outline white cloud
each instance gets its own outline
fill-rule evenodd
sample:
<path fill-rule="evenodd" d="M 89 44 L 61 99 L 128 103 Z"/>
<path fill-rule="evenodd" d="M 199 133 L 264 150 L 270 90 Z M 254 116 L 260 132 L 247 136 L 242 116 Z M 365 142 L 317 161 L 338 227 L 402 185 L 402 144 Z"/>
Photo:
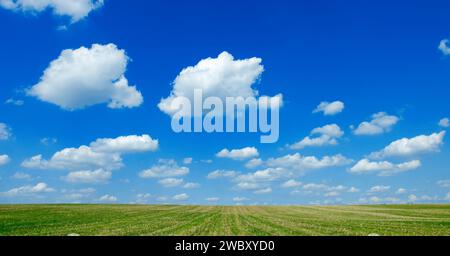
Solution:
<path fill-rule="evenodd" d="M 442 187 L 443 188 L 450 188 L 450 180 L 441 180 L 437 182 L 438 186 Z"/>
<path fill-rule="evenodd" d="M 403 188 L 399 188 L 396 192 L 396 194 L 403 194 L 407 193 L 407 190 Z"/>
<path fill-rule="evenodd" d="M 11 10 L 16 11 L 28 12 L 37 13 L 45 11 L 47 9 L 51 9 L 55 15 L 60 16 L 67 16 L 71 18 L 72 24 L 88 16 L 90 12 L 99 8 L 103 6 L 104 0 L 69 0 L 71 1 L 63 0 L 0 0 L 0 7 Z"/>
<path fill-rule="evenodd" d="M 288 155 L 278 158 L 271 158 L 266 161 L 266 165 L 270 167 L 276 167 L 283 168 L 287 170 L 298 171 L 302 171 L 318 169 L 341 166 L 346 165 L 353 161 L 341 155 L 329 156 L 324 156 L 321 160 L 314 156 L 303 156 L 298 153 L 295 154 Z"/>
<path fill-rule="evenodd" d="M 173 196 L 173 200 L 180 201 L 184 201 L 189 199 L 189 195 L 185 193 L 181 194 L 180 194 Z"/>
<path fill-rule="evenodd" d="M 101 202 L 105 202 L 114 203 L 118 201 L 117 197 L 114 197 L 116 196 L 106 194 L 106 195 L 103 196 L 98 199 Z"/>
<path fill-rule="evenodd" d="M 236 184 L 235 189 L 242 190 L 252 190 L 260 188 L 262 186 L 258 183 L 246 182 L 240 182 Z"/>
<path fill-rule="evenodd" d="M 442 41 L 441 39 L 438 49 L 445 55 L 450 55 L 450 49 L 447 44 L 448 44 L 449 40 L 447 39 L 443 39 Z"/>
<path fill-rule="evenodd" d="M 110 180 L 113 174 L 109 171 L 107 171 L 100 169 L 93 171 L 83 171 L 71 172 L 63 179 L 67 181 L 67 182 L 74 183 L 82 183 L 91 184 L 100 183 L 104 183 Z"/>
<path fill-rule="evenodd" d="M 408 196 L 408 201 L 413 203 L 417 201 L 418 200 L 420 199 L 416 196 L 417 195 L 412 194 Z"/>
<path fill-rule="evenodd" d="M 327 197 L 336 197 L 340 196 L 340 193 L 336 191 L 330 191 L 332 192 L 325 193 L 324 196 Z"/>
<path fill-rule="evenodd" d="M 440 120 L 438 124 L 439 124 L 439 126 L 443 128 L 447 128 L 450 127 L 450 122 L 449 118 L 444 118 Z"/>
<path fill-rule="evenodd" d="M 254 194 L 268 194 L 272 193 L 272 188 L 269 187 L 267 188 L 254 191 Z"/>
<path fill-rule="evenodd" d="M 439 151 L 441 145 L 443 145 L 443 140 L 447 132 L 443 131 L 439 133 L 434 133 L 428 136 L 422 135 L 412 138 L 404 138 L 393 142 L 381 151 L 373 153 L 369 156 L 372 158 L 380 158 L 396 156 L 408 156 L 426 153 Z"/>
<path fill-rule="evenodd" d="M 289 180 L 285 182 L 280 186 L 283 188 L 291 188 L 298 187 L 302 185 L 302 183 L 297 181 L 293 179 L 292 179 L 290 180 Z"/>
<path fill-rule="evenodd" d="M 166 179 L 159 180 L 158 183 L 165 187 L 175 187 L 179 186 L 183 184 L 183 179 L 170 178 L 166 178 Z"/>
<path fill-rule="evenodd" d="M 13 179 L 20 180 L 28 180 L 32 178 L 32 176 L 28 174 L 20 172 L 15 173 L 12 177 Z"/>
<path fill-rule="evenodd" d="M 261 183 L 275 181 L 287 175 L 287 174 L 284 169 L 280 168 L 266 168 L 268 169 L 261 170 L 251 173 L 249 173 L 237 176 L 234 180 L 237 183 L 241 184 L 241 188 L 243 184 L 253 184 L 258 185 L 258 183 Z M 253 189 L 250 187 L 248 187 L 248 189 Z"/>
<path fill-rule="evenodd" d="M 355 135 L 373 135 L 380 134 L 388 132 L 392 129 L 392 127 L 398 123 L 399 119 L 397 116 L 389 115 L 384 112 L 380 112 L 373 115 L 372 116 L 372 120 L 369 122 L 363 122 L 353 131 Z"/>
<path fill-rule="evenodd" d="M 221 199 L 217 197 L 212 197 L 204 199 L 209 202 L 217 202 Z"/>
<path fill-rule="evenodd" d="M 42 138 L 40 141 L 40 143 L 46 146 L 48 146 L 52 144 L 55 144 L 59 141 L 55 138 L 49 138 L 45 137 L 47 138 Z"/>
<path fill-rule="evenodd" d="M 13 197 L 16 196 L 29 196 L 37 194 L 42 193 L 54 192 L 55 190 L 54 189 L 49 187 L 46 183 L 38 183 L 37 185 L 33 186 L 24 186 L 16 188 L 14 188 L 6 192 L 0 193 L 0 195 Z"/>
<path fill-rule="evenodd" d="M 193 158 L 189 157 L 188 158 L 184 158 L 183 160 L 183 164 L 188 165 L 193 163 Z"/>
<path fill-rule="evenodd" d="M 306 147 L 316 147 L 330 145 L 337 145 L 338 143 L 337 139 L 343 136 L 344 133 L 339 126 L 335 124 L 330 124 L 332 125 L 327 125 L 322 127 L 316 128 L 312 130 L 311 135 L 319 135 L 314 137 L 307 136 L 302 140 L 294 144 L 289 146 L 292 149 L 297 150 L 302 149 Z"/>
<path fill-rule="evenodd" d="M 367 159 L 362 159 L 349 170 L 349 172 L 355 174 L 378 173 L 379 176 L 391 176 L 399 173 L 408 171 L 416 169 L 422 166 L 420 160 L 415 160 L 398 164 L 394 164 L 388 161 L 372 162 Z"/>
<path fill-rule="evenodd" d="M 8 140 L 11 136 L 11 130 L 6 124 L 2 123 L 0 123 L 0 141 L 3 140 Z"/>
<path fill-rule="evenodd" d="M 234 197 L 233 200 L 235 202 L 242 202 L 247 201 L 250 199 L 243 197 Z"/>
<path fill-rule="evenodd" d="M 140 92 L 136 90 L 136 86 L 129 86 L 128 81 L 124 75 L 129 59 L 124 50 L 119 50 L 116 45 L 112 44 L 104 45 L 95 44 L 89 49 L 84 47 L 74 50 L 70 49 L 64 50 L 58 58 L 50 63 L 49 67 L 45 70 L 40 82 L 27 90 L 28 95 L 36 97 L 43 101 L 57 105 L 62 108 L 68 110 L 74 110 L 83 108 L 98 104 L 107 103 L 109 108 L 131 108 L 139 106 L 143 103 L 143 98 Z"/>
<path fill-rule="evenodd" d="M 253 159 L 252 159 L 245 164 L 245 167 L 249 169 L 253 169 L 258 167 L 262 165 L 263 164 L 263 160 L 259 158 L 255 158 Z"/>
<path fill-rule="evenodd" d="M 155 165 L 148 169 L 141 172 L 140 172 L 139 176 L 142 178 L 161 178 L 176 177 L 188 175 L 190 171 L 188 167 L 179 167 L 175 160 L 172 160 L 160 159 L 157 165 Z"/>
<path fill-rule="evenodd" d="M 0 166 L 6 165 L 6 164 L 10 162 L 10 157 L 7 155 L 0 155 Z"/>
<path fill-rule="evenodd" d="M 335 115 L 342 112 L 344 110 L 345 106 L 346 105 L 342 102 L 340 101 L 337 101 L 333 102 L 321 102 L 313 112 L 314 113 L 324 112 L 322 113 L 327 116 L 334 115 Z"/>
<path fill-rule="evenodd" d="M 201 185 L 199 183 L 195 183 L 189 182 L 190 183 L 186 183 L 184 186 L 183 184 L 183 188 L 188 189 L 195 189 L 200 187 Z"/>
<path fill-rule="evenodd" d="M 17 106 L 22 106 L 26 103 L 22 100 L 18 100 L 11 98 L 9 98 L 9 99 L 5 101 L 5 104 Z"/>
<path fill-rule="evenodd" d="M 251 158 L 254 158 L 259 156 L 259 154 L 258 150 L 254 147 L 245 147 L 247 148 L 228 150 L 229 149 L 224 149 L 217 153 L 216 156 L 220 158 L 227 158 L 235 160 L 243 160 Z"/>
<path fill-rule="evenodd" d="M 209 58 L 201 60 L 197 65 L 186 68 L 182 70 L 173 83 L 173 87 L 169 97 L 162 99 L 158 105 L 160 110 L 169 115 L 172 115 L 179 110 L 172 106 L 172 102 L 178 97 L 186 97 L 193 100 L 194 89 L 202 89 L 204 98 L 213 96 L 221 98 L 223 101 L 227 97 L 257 97 L 259 93 L 252 86 L 260 77 L 265 68 L 261 65 L 262 60 L 259 58 L 254 58 L 239 60 L 235 60 L 233 56 L 227 52 L 223 52 L 216 58 Z M 282 95 L 274 96 L 282 106 Z"/>
<path fill-rule="evenodd" d="M 236 177 L 239 173 L 235 171 L 220 170 L 216 170 L 208 174 L 207 178 L 210 179 L 228 178 L 232 178 Z"/>
<path fill-rule="evenodd" d="M 102 139 L 98 139 L 94 142 L 89 145 L 94 151 L 98 152 L 119 153 L 132 153 L 139 152 L 154 151 L 158 149 L 159 141 L 153 139 L 148 135 L 137 136 L 136 134 L 131 136 L 122 136 L 114 139 L 106 138 Z"/>
<path fill-rule="evenodd" d="M 369 193 L 381 193 L 389 191 L 391 187 L 389 186 L 375 186 L 371 188 L 370 187 Z"/>
<path fill-rule="evenodd" d="M 351 187 L 348 191 L 350 193 L 358 193 L 360 190 L 359 189 L 355 187 Z"/>
<path fill-rule="evenodd" d="M 55 153 L 49 160 L 43 159 L 42 155 L 38 155 L 26 160 L 22 164 L 23 167 L 33 169 L 60 169 L 64 170 L 97 169 L 113 170 L 123 168 L 122 158 L 122 154 L 135 152 L 154 151 L 158 144 L 157 140 L 153 140 L 147 135 L 140 136 L 132 135 L 133 136 L 119 137 L 115 139 L 100 139 L 90 144 L 90 146 L 81 146 L 78 148 L 67 148 Z"/>

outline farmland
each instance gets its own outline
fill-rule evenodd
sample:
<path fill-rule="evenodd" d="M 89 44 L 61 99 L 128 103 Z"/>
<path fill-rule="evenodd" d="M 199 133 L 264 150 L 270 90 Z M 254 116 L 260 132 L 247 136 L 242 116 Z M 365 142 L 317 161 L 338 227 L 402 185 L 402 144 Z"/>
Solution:
<path fill-rule="evenodd" d="M 407 235 L 431 236 L 438 235 L 450 236 L 450 205 L 403 205 L 371 206 L 272 206 L 265 207 L 254 206 L 167 206 L 111 205 L 5 205 L 0 207 L 0 236 L 66 236 L 70 234 L 78 234 L 84 236 L 156 236 L 191 235 L 196 236 L 205 235 L 220 236 L 224 235 L 239 236 L 251 235 L 264 236 L 272 235 L 293 236 L 314 236 L 335 235 L 367 236 L 373 234 L 386 236 Z"/>

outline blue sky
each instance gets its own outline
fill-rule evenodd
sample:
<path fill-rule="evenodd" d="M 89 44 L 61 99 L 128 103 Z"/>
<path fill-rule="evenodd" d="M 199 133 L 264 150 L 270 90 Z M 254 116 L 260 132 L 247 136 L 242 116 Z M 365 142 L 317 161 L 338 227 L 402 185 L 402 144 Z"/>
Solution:
<path fill-rule="evenodd" d="M 2 34 L 0 42 L 0 171 L 0 203 L 163 203 L 210 204 L 321 204 L 450 202 L 450 150 L 447 141 L 450 87 L 450 50 L 444 40 L 450 37 L 450 3 L 446 1 L 378 1 L 369 3 L 360 1 L 226 1 L 103 1 L 80 0 L 80 9 L 44 0 L 44 8 L 23 5 L 20 1 L 0 0 L 0 23 Z M 251 86 L 263 95 L 283 94 L 283 106 L 280 110 L 280 140 L 274 144 L 260 144 L 259 134 L 176 134 L 171 130 L 171 118 L 158 107 L 160 100 L 169 96 L 181 71 L 208 58 L 213 59 L 210 77 L 227 80 L 227 76 L 215 76 L 214 63 L 223 64 L 218 56 L 225 51 L 234 58 L 225 69 L 239 60 L 248 61 L 254 57 L 262 59 L 254 67 L 264 66 L 264 71 L 250 83 L 238 86 Z M 118 80 L 123 74 L 128 80 L 125 87 L 132 90 L 112 89 L 117 81 L 104 82 L 111 76 Z M 99 151 L 95 146 L 118 143 L 120 135 L 125 148 Z M 224 149 L 235 150 L 239 156 L 249 153 L 246 159 L 234 159 L 233 154 L 216 155 Z M 328 106 L 329 112 L 313 112 L 321 102 L 335 103 Z M 100 89 L 80 91 L 80 83 Z M 60 156 L 67 152 L 65 159 L 51 162 L 52 156 Z M 245 70 L 233 69 L 237 76 L 246 75 Z M 251 159 L 260 164 L 247 168 Z M 41 159 L 30 164 L 31 158 L 39 155 Z M 153 175 L 142 178 L 144 170 Z M 42 77 L 46 69 L 50 75 Z M 122 166 L 111 167 L 114 162 Z M 115 107 L 108 103 L 119 102 Z"/>

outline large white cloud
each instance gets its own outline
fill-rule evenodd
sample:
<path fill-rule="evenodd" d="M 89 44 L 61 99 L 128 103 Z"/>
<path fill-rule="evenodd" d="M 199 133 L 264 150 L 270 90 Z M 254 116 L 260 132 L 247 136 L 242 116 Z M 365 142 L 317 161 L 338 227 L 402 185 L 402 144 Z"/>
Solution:
<path fill-rule="evenodd" d="M 0 123 L 0 140 L 8 140 L 11 136 L 11 129 L 4 123 Z"/>
<path fill-rule="evenodd" d="M 38 98 L 43 101 L 57 105 L 66 110 L 74 110 L 83 108 L 98 104 L 107 103 L 109 108 L 131 108 L 139 106 L 143 103 L 143 98 L 140 92 L 134 86 L 130 86 L 125 76 L 126 69 L 129 59 L 124 50 L 118 49 L 116 45 L 112 44 L 104 45 L 95 44 L 90 48 L 81 47 L 75 50 L 70 49 L 64 50 L 58 58 L 50 63 L 49 67 L 44 72 L 39 83 L 28 89 L 27 93 Z"/>
<path fill-rule="evenodd" d="M 363 122 L 354 130 L 354 134 L 359 135 L 373 135 L 385 133 L 390 131 L 394 125 L 398 123 L 399 119 L 397 116 L 389 115 L 384 112 L 380 112 L 373 115 L 372 116 L 372 120 L 369 122 Z"/>
<path fill-rule="evenodd" d="M 412 138 L 404 138 L 393 142 L 382 150 L 371 154 L 370 157 L 377 159 L 386 157 L 401 156 L 409 156 L 426 153 L 439 151 L 446 133 L 447 132 L 443 131 L 439 133 L 434 133 L 428 136 L 426 135 L 422 135 Z"/>
<path fill-rule="evenodd" d="M 83 145 L 77 148 L 67 148 L 55 153 L 49 160 L 45 160 L 42 155 L 38 155 L 26 160 L 22 164 L 23 167 L 33 169 L 50 169 L 77 170 L 96 169 L 98 168 L 108 170 L 120 169 L 123 165 L 122 160 L 122 154 L 134 152 L 143 152 L 157 150 L 158 141 L 151 139 L 151 137 L 147 135 L 138 136 L 134 135 L 125 137 L 119 137 L 115 139 L 100 139 L 92 143 L 88 146 Z"/>
<path fill-rule="evenodd" d="M 386 161 L 376 162 L 372 162 L 367 159 L 362 159 L 354 166 L 348 172 L 355 174 L 376 173 L 380 176 L 391 176 L 399 173 L 408 171 L 416 169 L 420 167 L 422 163 L 418 160 L 415 160 L 398 164 L 394 164 L 390 162 Z"/>
<path fill-rule="evenodd" d="M 160 110 L 169 115 L 172 115 L 179 110 L 171 106 L 173 101 L 178 97 L 186 97 L 193 100 L 194 92 L 195 89 L 201 89 L 203 93 L 204 98 L 213 96 L 221 98 L 223 101 L 227 97 L 257 97 L 259 94 L 257 90 L 252 87 L 260 77 L 265 68 L 261 65 L 262 59 L 258 58 L 252 58 L 239 60 L 235 60 L 233 56 L 227 52 L 223 52 L 216 58 L 209 58 L 201 60 L 198 64 L 186 68 L 182 70 L 173 83 L 173 88 L 168 97 L 161 100 L 158 106 Z M 282 104 L 282 94 L 275 96 L 279 101 L 280 105 Z"/>
<path fill-rule="evenodd" d="M 76 22 L 88 16 L 90 12 L 103 6 L 104 0 L 0 0 L 0 7 L 7 9 L 18 11 L 29 12 L 41 12 L 47 9 L 51 9 L 55 15 L 62 16 L 68 16 L 71 18 L 72 22 Z"/>
<path fill-rule="evenodd" d="M 166 178 L 183 176 L 188 175 L 190 171 L 188 167 L 179 167 L 175 160 L 170 160 L 160 159 L 157 164 L 146 170 L 144 170 L 138 175 L 142 178 Z"/>
<path fill-rule="evenodd" d="M 313 129 L 311 133 L 312 136 L 308 136 L 295 144 L 288 146 L 292 149 L 298 150 L 307 147 L 316 147 L 328 145 L 337 145 L 338 143 L 337 139 L 343 136 L 345 134 L 337 124 L 333 124 Z M 313 135 L 317 135 L 314 138 Z"/>
<path fill-rule="evenodd" d="M 19 196 L 30 196 L 41 193 L 50 192 L 54 192 L 55 190 L 54 189 L 49 187 L 46 183 L 39 183 L 34 186 L 25 186 L 14 188 L 8 191 L 1 193 L 0 194 L 0 195 L 5 196 L 12 196 L 10 197 Z"/>
<path fill-rule="evenodd" d="M 10 161 L 10 157 L 7 155 L 0 155 L 0 166 L 2 166 L 6 164 Z"/>
<path fill-rule="evenodd" d="M 337 101 L 333 102 L 321 102 L 316 108 L 313 112 L 313 113 L 317 113 L 322 112 L 326 116 L 330 116 L 335 115 L 342 112 L 344 110 L 345 106 L 346 105 L 342 102 L 340 101 Z"/>
<path fill-rule="evenodd" d="M 220 158 L 227 158 L 235 160 L 243 160 L 251 158 L 254 158 L 259 156 L 259 154 L 258 150 L 254 147 L 245 147 L 247 148 L 228 150 L 229 149 L 224 149 L 217 153 L 216 156 Z"/>
<path fill-rule="evenodd" d="M 93 171 L 83 171 L 71 172 L 63 179 L 67 181 L 67 182 L 74 183 L 82 183 L 91 184 L 100 183 L 104 183 L 110 180 L 112 173 L 109 171 L 107 171 L 100 169 Z"/>

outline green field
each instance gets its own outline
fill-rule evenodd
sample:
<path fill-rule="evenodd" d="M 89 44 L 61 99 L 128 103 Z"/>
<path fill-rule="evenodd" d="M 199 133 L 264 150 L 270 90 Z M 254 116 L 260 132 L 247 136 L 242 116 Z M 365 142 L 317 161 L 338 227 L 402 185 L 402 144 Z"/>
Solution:
<path fill-rule="evenodd" d="M 178 235 L 282 235 L 294 236 L 349 235 L 355 235 L 366 236 L 371 234 L 386 235 L 441 235 L 450 236 L 450 205 L 354 206 L 314 207 L 291 206 L 281 207 L 263 207 L 189 206 L 141 206 L 119 205 L 12 205 L 10 206 L 0 206 L 0 235 L 4 236 L 17 235 L 21 236 L 50 235 L 64 236 L 75 233 L 83 236 L 92 235 L 98 236 L 121 235 L 131 236 Z"/>

